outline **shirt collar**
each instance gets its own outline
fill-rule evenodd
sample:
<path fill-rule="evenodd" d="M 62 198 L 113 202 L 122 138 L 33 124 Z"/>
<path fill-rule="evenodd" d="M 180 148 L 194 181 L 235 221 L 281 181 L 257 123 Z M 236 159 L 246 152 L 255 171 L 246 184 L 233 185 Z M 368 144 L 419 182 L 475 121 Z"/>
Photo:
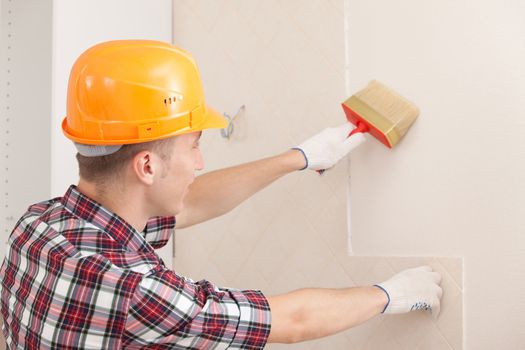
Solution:
<path fill-rule="evenodd" d="M 166 244 L 170 237 L 175 227 L 175 217 L 154 217 L 149 220 L 143 232 L 141 234 L 122 218 L 89 197 L 81 193 L 75 185 L 71 185 L 67 191 L 61 199 L 61 204 L 75 215 L 105 232 L 127 249 L 133 251 L 152 251 L 152 248 L 160 248 Z"/>

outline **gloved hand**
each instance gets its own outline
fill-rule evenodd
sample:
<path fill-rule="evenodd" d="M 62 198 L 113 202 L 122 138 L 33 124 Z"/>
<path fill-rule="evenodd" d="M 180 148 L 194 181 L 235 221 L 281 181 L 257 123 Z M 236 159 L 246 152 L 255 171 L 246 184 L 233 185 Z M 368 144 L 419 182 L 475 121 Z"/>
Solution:
<path fill-rule="evenodd" d="M 329 127 L 305 141 L 294 149 L 301 150 L 306 160 L 306 166 L 302 170 L 307 168 L 314 170 L 328 169 L 332 167 L 351 151 L 358 146 L 365 140 L 365 136 L 361 133 L 357 133 L 348 138 L 349 133 L 355 128 L 351 123 L 347 122 L 337 127 Z"/>
<path fill-rule="evenodd" d="M 422 266 L 415 268 L 407 269 L 395 275 L 388 280 L 375 286 L 380 288 L 387 294 L 389 301 L 382 313 L 388 314 L 405 313 L 422 309 L 426 310 L 430 309 L 434 317 L 437 317 L 440 311 L 440 299 L 442 295 L 442 289 L 439 285 L 441 281 L 441 275 L 437 272 L 433 272 L 431 266 Z"/>

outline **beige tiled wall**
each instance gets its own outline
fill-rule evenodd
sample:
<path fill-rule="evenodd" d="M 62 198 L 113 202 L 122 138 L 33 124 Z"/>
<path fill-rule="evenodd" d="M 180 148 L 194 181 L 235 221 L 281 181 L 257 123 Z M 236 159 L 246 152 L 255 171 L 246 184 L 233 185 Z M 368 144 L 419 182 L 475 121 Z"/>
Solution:
<path fill-rule="evenodd" d="M 221 286 L 259 289 L 271 296 L 304 287 L 347 287 L 377 283 L 405 268 L 427 263 L 442 273 L 444 292 L 441 315 L 436 321 L 423 312 L 397 316 L 380 316 L 358 327 L 328 338 L 294 345 L 268 345 L 267 349 L 462 349 L 462 261 L 457 258 L 348 257 L 347 198 L 349 174 L 348 163 L 344 161 L 321 177 L 313 172 L 298 172 L 281 179 L 224 216 L 177 233 L 175 267 L 177 272 L 195 279 L 205 278 Z M 174 42 L 194 55 L 200 67 L 208 103 L 220 111 L 233 115 L 241 105 L 246 105 L 246 113 L 238 123 L 231 140 L 222 139 L 217 131 L 206 131 L 201 142 L 207 171 L 275 154 L 296 145 L 324 127 L 337 125 L 345 120 L 339 103 L 345 99 L 345 49 L 343 0 L 261 1 L 252 0 L 186 1 L 174 0 Z"/>

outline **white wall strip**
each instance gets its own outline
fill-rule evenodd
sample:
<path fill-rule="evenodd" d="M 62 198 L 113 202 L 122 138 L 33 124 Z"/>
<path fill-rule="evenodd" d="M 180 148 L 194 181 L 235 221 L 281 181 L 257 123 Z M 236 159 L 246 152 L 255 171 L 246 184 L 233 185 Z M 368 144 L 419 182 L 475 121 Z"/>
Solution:
<path fill-rule="evenodd" d="M 49 127 L 51 99 L 51 0 L 1 0 L 1 77 L 0 84 L 2 90 L 0 112 L 1 127 L 0 136 L 1 166 L 0 170 L 2 186 L 1 197 L 1 244 L 0 255 L 3 256 L 7 239 L 14 224 L 25 211 L 29 204 L 48 199 L 50 178 L 50 154 L 49 150 L 50 138 Z"/>
<path fill-rule="evenodd" d="M 344 51 L 345 55 L 345 65 L 344 69 L 345 81 L 345 88 L 346 96 L 350 96 L 350 70 L 349 33 L 349 22 L 350 0 L 344 0 L 344 43 L 345 47 Z M 351 171 L 350 162 L 350 157 L 347 157 L 348 167 L 348 173 L 349 175 L 347 189 L 347 247 L 348 255 L 353 255 L 351 228 L 351 200 L 350 177 L 351 176 L 350 169 Z"/>

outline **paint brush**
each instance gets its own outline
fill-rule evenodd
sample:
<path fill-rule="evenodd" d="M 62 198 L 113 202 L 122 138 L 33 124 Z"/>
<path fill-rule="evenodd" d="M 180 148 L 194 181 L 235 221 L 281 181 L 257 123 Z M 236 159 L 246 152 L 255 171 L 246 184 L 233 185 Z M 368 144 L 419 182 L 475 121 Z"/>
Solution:
<path fill-rule="evenodd" d="M 349 135 L 350 138 L 353 134 L 367 132 L 373 136 L 387 147 L 391 148 L 397 144 L 406 133 L 419 114 L 419 108 L 393 90 L 376 80 L 372 80 L 365 88 L 359 91 L 342 103 L 342 106 L 348 121 L 357 126 Z M 321 175 L 325 170 L 317 170 Z"/>

